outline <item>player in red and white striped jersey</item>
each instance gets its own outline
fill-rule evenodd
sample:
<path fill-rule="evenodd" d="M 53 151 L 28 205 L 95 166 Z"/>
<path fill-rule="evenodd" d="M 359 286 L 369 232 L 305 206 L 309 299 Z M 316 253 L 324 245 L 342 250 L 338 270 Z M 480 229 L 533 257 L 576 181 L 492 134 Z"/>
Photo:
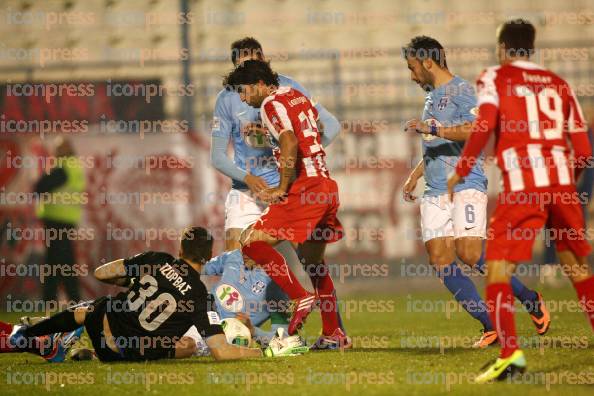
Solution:
<path fill-rule="evenodd" d="M 296 304 L 288 329 L 290 335 L 294 334 L 301 326 L 319 299 L 321 304 L 324 343 L 337 344 L 331 347 L 350 347 L 350 343 L 339 324 L 334 286 L 324 259 L 325 244 L 341 240 L 344 231 L 336 215 L 339 206 L 338 187 L 326 168 L 325 154 L 316 122 L 318 114 L 310 100 L 300 92 L 290 87 L 279 87 L 277 74 L 273 72 L 267 62 L 251 60 L 240 65 L 226 77 L 228 86 L 239 87 L 241 99 L 253 107 L 259 107 L 262 120 L 269 133 L 271 144 L 275 149 L 280 170 L 280 183 L 278 187 L 268 189 L 261 194 L 261 199 L 271 204 L 252 228 L 246 241 L 242 241 L 242 252 L 264 268 L 269 276 L 283 289 Z M 299 257 L 304 261 L 316 292 L 315 295 L 305 290 L 288 267 L 284 259 L 272 246 L 286 239 L 298 245 Z"/>
<path fill-rule="evenodd" d="M 500 358 L 477 378 L 477 382 L 501 379 L 525 369 L 524 355 L 518 347 L 513 314 L 513 297 L 509 280 L 517 262 L 530 260 L 533 242 L 545 223 L 556 233 L 556 244 L 561 263 L 574 285 L 583 308 L 594 329 L 594 278 L 588 269 L 587 258 L 592 249 L 584 236 L 585 224 L 575 181 L 591 158 L 591 147 L 580 107 L 572 90 L 565 81 L 550 71 L 528 60 L 534 49 L 535 28 L 528 22 L 521 19 L 504 23 L 499 29 L 497 52 L 500 66 L 491 67 L 482 73 L 477 82 L 479 115 L 454 173 L 447 182 L 449 191 L 467 175 L 492 134 L 496 135 L 496 152 L 498 164 L 502 172 L 504 188 L 490 224 L 491 237 L 487 244 L 487 304 L 502 346 Z"/>

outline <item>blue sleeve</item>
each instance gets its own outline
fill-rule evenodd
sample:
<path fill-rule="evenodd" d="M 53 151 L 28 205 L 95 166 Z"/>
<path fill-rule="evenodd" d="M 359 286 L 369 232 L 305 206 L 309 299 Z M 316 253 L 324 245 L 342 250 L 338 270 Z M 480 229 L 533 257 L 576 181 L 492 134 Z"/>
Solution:
<path fill-rule="evenodd" d="M 222 275 L 224 270 L 225 258 L 224 260 L 225 254 L 220 255 L 215 257 L 210 260 L 205 264 L 204 269 L 204 275 Z"/>
<path fill-rule="evenodd" d="M 319 119 L 323 125 L 322 144 L 325 148 L 326 147 L 331 144 L 336 138 L 339 134 L 341 127 L 340 123 L 333 114 L 332 114 L 319 103 L 316 106 L 319 115 Z"/>
<path fill-rule="evenodd" d="M 473 122 L 476 117 L 473 113 L 473 109 L 477 108 L 477 100 L 474 89 L 470 84 L 466 83 L 460 85 L 458 94 L 452 96 L 452 100 L 457 108 L 457 116 L 453 123 L 453 125 L 468 122 Z"/>
<path fill-rule="evenodd" d="M 212 131 L 211 129 L 212 136 L 216 136 L 223 137 L 229 139 L 231 136 L 233 121 L 232 114 L 229 108 L 228 97 L 225 91 L 221 91 L 218 95 L 216 100 L 212 123 Z"/>
<path fill-rule="evenodd" d="M 225 175 L 237 181 L 244 181 L 247 172 L 236 166 L 234 162 L 227 156 L 227 147 L 229 139 L 221 136 L 217 136 L 213 134 L 211 140 L 210 160 L 213 167 Z"/>
<path fill-rule="evenodd" d="M 232 134 L 233 119 L 228 105 L 226 93 L 223 91 L 219 93 L 216 101 L 212 124 L 210 159 L 213 167 L 225 175 L 237 181 L 243 181 L 247 173 L 236 165 L 227 155 L 227 147 Z"/>

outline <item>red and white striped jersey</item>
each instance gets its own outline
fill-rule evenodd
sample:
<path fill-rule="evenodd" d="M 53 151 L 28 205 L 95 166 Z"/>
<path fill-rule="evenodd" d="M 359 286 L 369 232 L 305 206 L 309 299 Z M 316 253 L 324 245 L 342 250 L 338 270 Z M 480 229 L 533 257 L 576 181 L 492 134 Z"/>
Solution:
<path fill-rule="evenodd" d="M 591 155 L 591 149 L 583 115 L 577 99 L 567 82 L 545 68 L 528 61 L 515 61 L 508 64 L 489 68 L 482 73 L 477 82 L 477 90 L 479 113 L 476 124 L 456 168 L 457 173 L 461 176 L 467 175 L 474 161 L 487 143 L 490 133 L 494 131 L 496 135 L 496 153 L 498 165 L 502 172 L 504 188 L 506 192 L 527 191 L 542 188 L 569 186 L 575 185 L 574 167 L 580 168 L 579 164 Z M 574 156 L 570 153 L 573 146 Z"/>
<path fill-rule="evenodd" d="M 262 102 L 260 114 L 264 125 L 277 143 L 281 134 L 286 131 L 293 131 L 298 140 L 298 147 L 296 169 L 297 178 L 304 177 L 330 177 L 326 165 L 326 155 L 321 143 L 321 137 L 318 130 L 316 121 L 318 117 L 317 111 L 309 99 L 299 91 L 286 85 L 279 88 Z"/>

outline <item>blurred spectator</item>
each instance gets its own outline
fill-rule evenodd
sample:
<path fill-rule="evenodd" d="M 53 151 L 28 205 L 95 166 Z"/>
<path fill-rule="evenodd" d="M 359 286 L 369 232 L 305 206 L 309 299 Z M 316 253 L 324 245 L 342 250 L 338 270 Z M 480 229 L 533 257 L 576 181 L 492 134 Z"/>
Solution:
<path fill-rule="evenodd" d="M 80 297 L 79 284 L 73 268 L 75 261 L 75 254 L 72 240 L 76 238 L 76 228 L 80 222 L 82 213 L 81 200 L 85 187 L 85 179 L 84 170 L 80 161 L 76 158 L 72 144 L 68 139 L 60 137 L 56 142 L 54 154 L 56 158 L 56 166 L 51 169 L 38 180 L 35 186 L 35 192 L 39 194 L 46 193 L 51 195 L 47 199 L 39 200 L 43 202 L 37 209 L 37 217 L 43 221 L 45 229 L 45 243 L 47 247 L 45 263 L 52 267 L 52 272 L 45 280 L 43 287 L 43 297 L 45 301 L 56 300 L 58 284 L 62 283 L 70 300 L 79 301 Z"/>

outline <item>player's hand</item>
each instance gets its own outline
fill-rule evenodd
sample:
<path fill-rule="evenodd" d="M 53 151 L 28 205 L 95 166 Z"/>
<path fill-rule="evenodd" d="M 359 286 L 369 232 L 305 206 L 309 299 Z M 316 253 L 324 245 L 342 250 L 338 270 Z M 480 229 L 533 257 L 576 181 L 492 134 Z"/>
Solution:
<path fill-rule="evenodd" d="M 251 191 L 257 195 L 261 193 L 263 191 L 269 188 L 269 187 L 264 179 L 260 177 L 253 175 L 249 173 L 245 176 L 244 181 L 247 185 Z"/>
<path fill-rule="evenodd" d="M 264 202 L 270 204 L 275 204 L 283 202 L 285 200 L 287 193 L 285 190 L 284 190 L 277 187 L 273 188 L 269 188 L 263 191 L 259 194 L 259 198 Z"/>
<path fill-rule="evenodd" d="M 456 173 L 454 172 L 450 177 L 448 180 L 448 194 L 451 202 L 453 202 L 454 190 L 455 186 L 461 182 L 462 181 L 462 177 L 461 177 Z"/>
<path fill-rule="evenodd" d="M 308 352 L 310 348 L 305 343 L 305 342 L 299 335 L 289 336 L 285 336 L 283 328 L 279 328 L 276 335 L 272 338 L 268 346 L 264 351 L 264 355 L 267 357 L 271 357 L 294 356 Z"/>
<path fill-rule="evenodd" d="M 428 124 L 420 120 L 416 119 L 412 119 L 408 121 L 407 121 L 404 128 L 405 132 L 412 131 L 417 133 L 426 134 L 430 134 L 430 129 Z"/>
<path fill-rule="evenodd" d="M 413 193 L 416 187 L 418 179 L 411 175 L 406 181 L 403 187 L 403 197 L 406 202 L 414 202 L 417 198 Z"/>

